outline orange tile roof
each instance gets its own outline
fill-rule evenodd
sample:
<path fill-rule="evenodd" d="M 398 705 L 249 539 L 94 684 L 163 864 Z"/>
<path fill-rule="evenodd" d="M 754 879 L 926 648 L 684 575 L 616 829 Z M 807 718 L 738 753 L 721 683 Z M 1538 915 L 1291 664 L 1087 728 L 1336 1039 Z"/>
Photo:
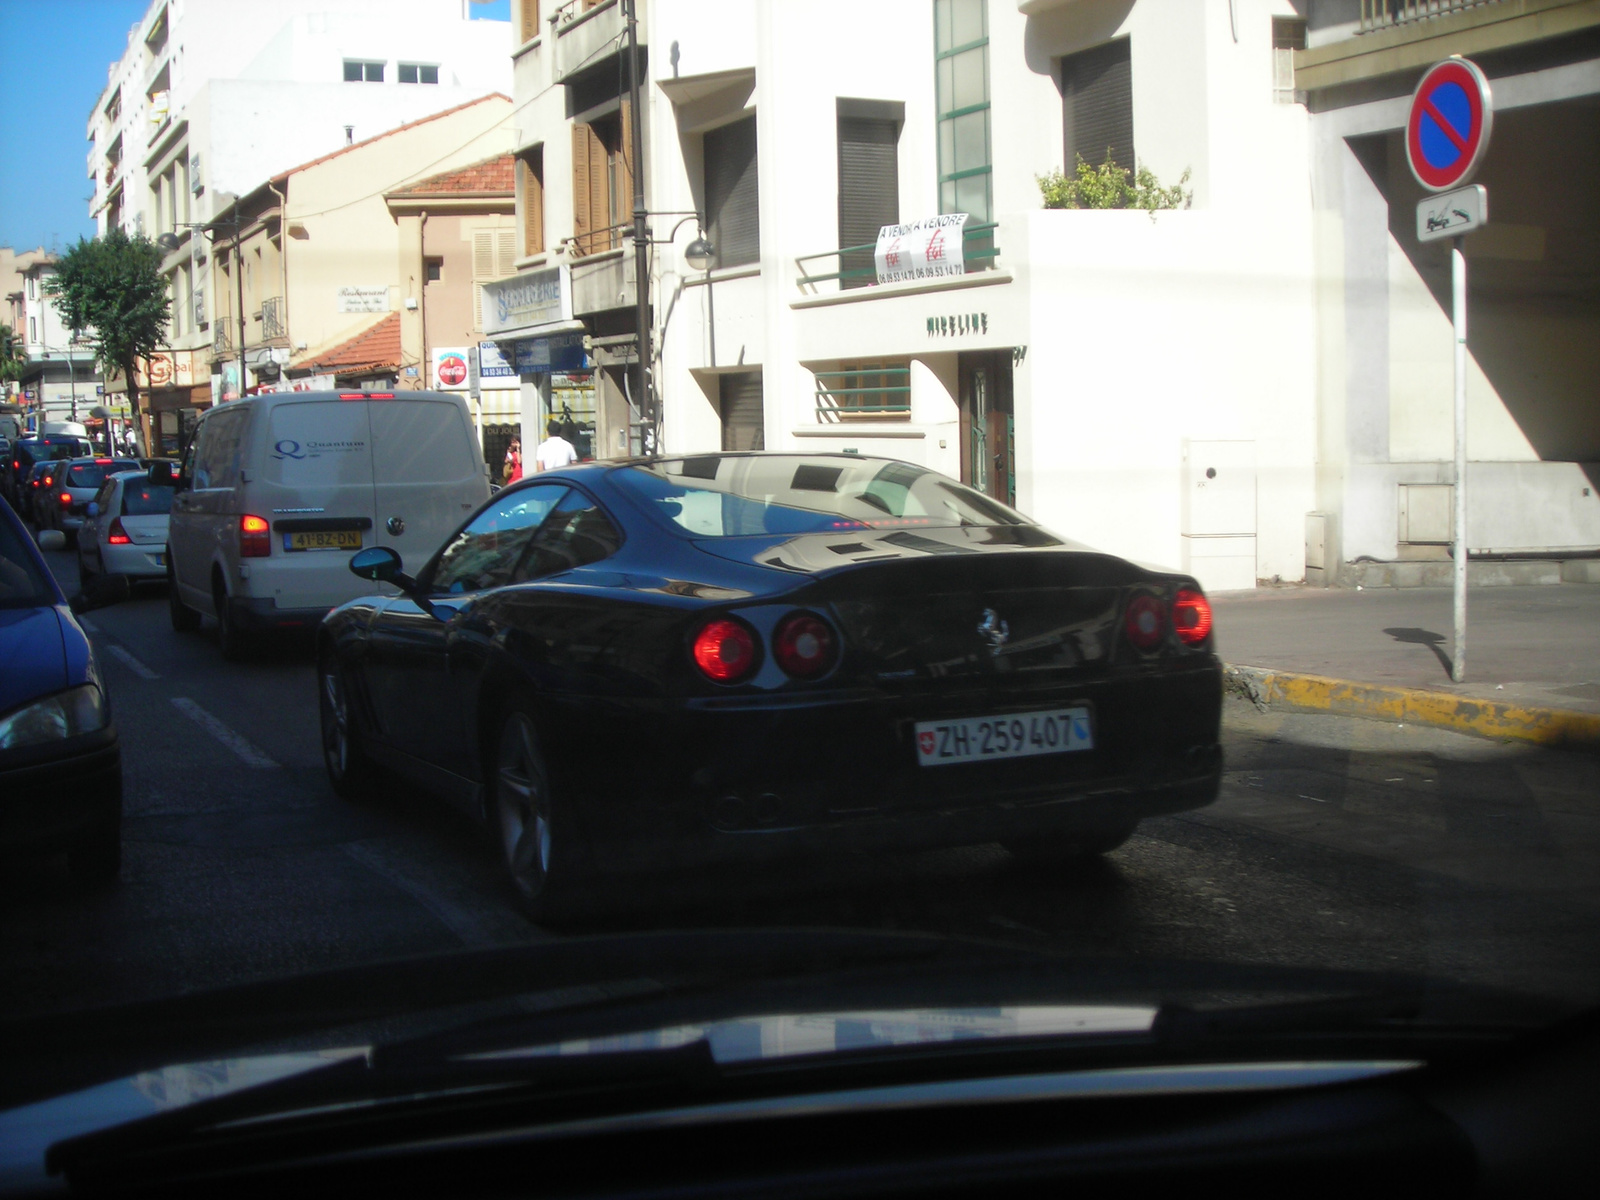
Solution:
<path fill-rule="evenodd" d="M 501 154 L 456 169 L 431 176 L 392 191 L 389 195 L 438 194 L 484 194 L 495 193 L 509 195 L 514 194 L 514 160 L 511 154 Z"/>
<path fill-rule="evenodd" d="M 391 312 L 364 332 L 327 350 L 293 363 L 295 369 L 310 368 L 316 371 L 346 374 L 382 368 L 400 369 L 401 361 L 401 320 L 399 312 Z"/>
<path fill-rule="evenodd" d="M 272 182 L 280 185 L 291 175 L 394 135 L 455 113 L 470 107 L 496 99 L 511 102 L 509 97 L 497 91 L 401 125 L 374 136 L 338 149 L 283 171 L 273 177 Z"/>

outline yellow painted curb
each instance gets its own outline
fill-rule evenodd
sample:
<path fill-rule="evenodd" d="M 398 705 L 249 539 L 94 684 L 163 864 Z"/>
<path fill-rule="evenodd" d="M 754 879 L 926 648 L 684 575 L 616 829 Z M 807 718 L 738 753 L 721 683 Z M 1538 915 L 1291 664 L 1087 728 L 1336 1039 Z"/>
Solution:
<path fill-rule="evenodd" d="M 1277 704 L 1290 708 L 1429 725 L 1492 738 L 1523 740 L 1547 746 L 1600 753 L 1600 714 L 1497 702 L 1426 690 L 1357 683 L 1350 681 L 1250 667 L 1227 666 L 1224 673 L 1228 689 L 1262 706 Z"/>

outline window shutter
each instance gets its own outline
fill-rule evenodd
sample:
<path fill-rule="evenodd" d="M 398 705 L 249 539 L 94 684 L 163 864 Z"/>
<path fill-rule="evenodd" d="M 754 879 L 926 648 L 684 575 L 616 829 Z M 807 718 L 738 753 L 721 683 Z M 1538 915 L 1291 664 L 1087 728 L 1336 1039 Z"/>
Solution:
<path fill-rule="evenodd" d="M 1095 168 L 1104 163 L 1108 148 L 1117 165 L 1132 172 L 1135 166 L 1131 79 L 1130 39 L 1123 38 L 1061 59 L 1061 83 L 1065 139 L 1064 170 L 1071 176 L 1078 155 Z"/>
<path fill-rule="evenodd" d="M 726 451 L 758 451 L 764 449 L 764 414 L 762 374 L 758 372 L 722 375 L 719 386 L 720 392 L 723 440 L 722 448 Z"/>
<path fill-rule="evenodd" d="M 610 224 L 618 225 L 632 219 L 633 210 L 634 178 L 634 153 L 631 132 L 631 101 L 626 97 L 621 100 L 616 180 L 616 206 L 610 217 Z M 612 247 L 620 246 L 622 242 L 621 231 L 616 231 L 611 240 Z"/>
<path fill-rule="evenodd" d="M 544 195 L 542 146 L 529 151 L 527 157 L 518 160 L 519 171 L 522 177 L 522 226 L 524 255 L 532 255 L 544 251 Z"/>
<path fill-rule="evenodd" d="M 505 278 L 515 273 L 517 235 L 515 229 L 501 229 L 495 231 L 495 269 L 494 278 L 498 279 Z"/>
<path fill-rule="evenodd" d="M 539 0 L 519 0 L 520 20 L 520 42 L 524 43 L 531 40 L 539 34 Z"/>
<path fill-rule="evenodd" d="M 589 127 L 581 123 L 574 123 L 572 130 L 573 198 L 575 253 L 580 256 L 589 252 L 589 236 L 595 226 L 590 205 L 590 159 L 589 142 L 593 135 Z"/>
<path fill-rule="evenodd" d="M 881 226 L 898 222 L 898 125 L 894 120 L 840 116 L 837 120 L 838 154 L 838 234 L 840 247 L 875 243 Z M 875 262 L 872 250 L 841 256 L 840 270 L 872 268 Z M 841 281 L 841 287 L 862 286 L 874 281 L 872 274 Z"/>
<path fill-rule="evenodd" d="M 760 257 L 758 170 L 756 121 L 753 116 L 707 133 L 704 137 L 705 191 L 711 239 L 716 252 L 716 266 L 723 267 L 758 262 Z"/>
<path fill-rule="evenodd" d="M 495 278 L 494 263 L 494 241 L 495 231 L 486 229 L 473 231 L 473 304 L 474 330 L 481 331 L 483 327 L 482 312 L 482 283 Z"/>

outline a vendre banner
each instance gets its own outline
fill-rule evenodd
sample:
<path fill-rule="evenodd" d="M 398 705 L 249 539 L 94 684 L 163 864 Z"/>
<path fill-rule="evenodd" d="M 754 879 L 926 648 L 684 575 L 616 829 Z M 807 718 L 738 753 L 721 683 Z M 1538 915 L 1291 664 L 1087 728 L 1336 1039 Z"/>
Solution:
<path fill-rule="evenodd" d="M 469 385 L 468 347 L 436 347 L 433 352 L 433 374 L 435 387 L 444 390 L 466 390 Z"/>
<path fill-rule="evenodd" d="M 968 214 L 956 212 L 880 228 L 875 249 L 876 275 L 879 283 L 964 275 L 963 233 Z"/>

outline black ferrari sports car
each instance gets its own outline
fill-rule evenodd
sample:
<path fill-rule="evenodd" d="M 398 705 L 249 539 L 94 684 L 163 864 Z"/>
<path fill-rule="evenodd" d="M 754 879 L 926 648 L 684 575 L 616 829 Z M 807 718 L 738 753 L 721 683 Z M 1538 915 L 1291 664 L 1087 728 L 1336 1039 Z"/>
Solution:
<path fill-rule="evenodd" d="M 347 797 L 372 791 L 384 767 L 458 803 L 493 832 L 515 894 L 535 917 L 553 915 L 589 874 L 850 850 L 900 849 L 996 842 L 1023 856 L 1061 862 L 1120 846 L 1142 817 L 1200 807 L 1215 798 L 1220 778 L 1221 666 L 1213 650 L 1211 607 L 1196 582 L 1074 544 L 947 476 L 904 462 L 850 454 L 729 453 L 584 465 L 533 476 L 490 497 L 412 579 L 392 549 L 369 547 L 350 560 L 357 576 L 397 586 L 402 595 L 359 598 L 331 612 L 319 631 L 318 674 L 325 759 L 334 787 Z"/>

